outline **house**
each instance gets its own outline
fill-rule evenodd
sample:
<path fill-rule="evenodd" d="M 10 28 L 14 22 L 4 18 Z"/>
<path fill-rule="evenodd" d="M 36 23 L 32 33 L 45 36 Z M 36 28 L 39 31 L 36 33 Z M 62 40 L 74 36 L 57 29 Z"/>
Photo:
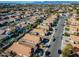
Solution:
<path fill-rule="evenodd" d="M 36 28 L 31 31 L 33 33 L 38 33 L 38 35 L 42 36 L 46 36 L 45 35 L 47 32 L 48 31 L 42 28 Z"/>
<path fill-rule="evenodd" d="M 79 25 L 79 21 L 78 21 L 72 17 L 73 18 L 71 18 L 67 21 L 71 24 L 70 25 L 76 26 Z"/>
<path fill-rule="evenodd" d="M 20 42 L 24 42 L 31 45 L 35 46 L 36 44 L 40 43 L 40 38 L 41 40 L 40 36 L 31 34 L 26 34 L 22 39 L 21 37 Z"/>
<path fill-rule="evenodd" d="M 9 47 L 9 48 L 4 51 L 7 52 L 13 52 L 20 56 L 30 56 L 31 54 L 31 50 L 33 47 L 29 45 L 25 45 L 18 43 L 20 42 L 16 42 L 14 43 L 13 44 L 13 45 Z"/>
<path fill-rule="evenodd" d="M 48 25 L 43 23 L 43 24 L 38 25 L 37 28 L 41 28 L 47 30 L 49 30 L 49 26 Z"/>
<path fill-rule="evenodd" d="M 52 15 L 54 14 L 50 15 L 45 21 L 42 22 L 45 23 L 48 25 L 51 25 L 49 24 L 54 22 L 55 19 L 56 21 L 57 15 Z"/>
<path fill-rule="evenodd" d="M 75 50 L 73 51 L 79 55 L 79 44 L 75 44 L 73 45 L 72 45 L 74 49 Z"/>
<path fill-rule="evenodd" d="M 70 34 L 73 34 L 79 32 L 79 26 L 74 26 L 70 25 Z"/>
<path fill-rule="evenodd" d="M 79 43 L 79 36 L 74 35 L 70 35 L 70 40 L 71 38 L 72 43 Z"/>

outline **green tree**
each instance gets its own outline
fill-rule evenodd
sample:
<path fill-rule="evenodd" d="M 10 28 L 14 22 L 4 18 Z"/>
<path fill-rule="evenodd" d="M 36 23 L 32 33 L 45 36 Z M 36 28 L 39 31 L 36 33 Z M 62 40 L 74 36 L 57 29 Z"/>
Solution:
<path fill-rule="evenodd" d="M 70 36 L 70 34 L 66 32 L 65 31 L 64 36 Z"/>
<path fill-rule="evenodd" d="M 65 30 L 69 31 L 69 27 L 66 27 Z"/>
<path fill-rule="evenodd" d="M 72 55 L 73 47 L 71 44 L 67 44 L 63 49 L 62 52 L 62 56 L 65 57 L 69 56 L 71 53 Z"/>
<path fill-rule="evenodd" d="M 77 21 L 79 21 L 79 18 L 76 18 Z"/>

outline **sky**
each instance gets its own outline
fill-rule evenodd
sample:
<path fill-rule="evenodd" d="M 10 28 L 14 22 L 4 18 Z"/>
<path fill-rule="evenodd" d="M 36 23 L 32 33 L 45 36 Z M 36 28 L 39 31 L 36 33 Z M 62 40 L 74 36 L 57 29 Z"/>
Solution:
<path fill-rule="evenodd" d="M 19 1 L 14 1 L 10 0 L 12 1 L 0 1 L 0 3 L 19 3 L 24 4 L 25 3 L 38 4 L 56 4 L 69 3 L 79 3 L 79 1 L 21 1 L 23 0 Z"/>
<path fill-rule="evenodd" d="M 79 0 L 0 0 L 1 1 L 79 1 Z"/>

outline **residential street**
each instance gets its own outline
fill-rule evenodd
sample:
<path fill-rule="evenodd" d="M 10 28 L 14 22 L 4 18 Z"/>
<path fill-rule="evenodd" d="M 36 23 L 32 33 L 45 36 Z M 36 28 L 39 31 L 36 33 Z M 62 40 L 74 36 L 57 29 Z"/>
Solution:
<path fill-rule="evenodd" d="M 59 57 L 60 55 L 58 53 L 58 49 L 62 48 L 61 47 L 62 38 L 63 30 L 64 26 L 63 25 L 65 21 L 66 17 L 67 16 L 61 16 L 59 19 L 59 21 L 56 27 L 57 30 L 55 31 L 54 38 L 56 39 L 53 43 L 53 38 L 52 40 L 50 44 L 51 44 L 51 48 L 49 49 L 51 52 L 51 57 Z"/>

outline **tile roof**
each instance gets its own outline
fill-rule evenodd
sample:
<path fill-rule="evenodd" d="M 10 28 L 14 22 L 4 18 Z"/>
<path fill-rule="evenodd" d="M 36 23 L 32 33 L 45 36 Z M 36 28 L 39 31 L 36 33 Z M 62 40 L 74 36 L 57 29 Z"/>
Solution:
<path fill-rule="evenodd" d="M 26 34 L 22 39 L 21 37 L 21 41 L 24 41 L 29 43 L 30 44 L 35 44 L 35 45 L 40 42 L 40 37 L 36 35 L 30 34 Z"/>
<path fill-rule="evenodd" d="M 24 45 L 20 44 L 17 42 L 16 41 L 13 45 L 6 50 L 8 52 L 12 51 L 16 53 L 17 55 L 22 56 L 30 56 L 31 52 L 31 49 L 32 47 L 28 45 Z"/>
<path fill-rule="evenodd" d="M 79 36 L 74 35 L 70 35 L 70 39 L 74 41 L 79 42 Z"/>
<path fill-rule="evenodd" d="M 36 28 L 34 29 L 30 32 L 35 32 L 40 34 L 38 35 L 44 36 L 45 36 L 45 35 L 47 32 L 47 30 L 40 28 Z"/>

